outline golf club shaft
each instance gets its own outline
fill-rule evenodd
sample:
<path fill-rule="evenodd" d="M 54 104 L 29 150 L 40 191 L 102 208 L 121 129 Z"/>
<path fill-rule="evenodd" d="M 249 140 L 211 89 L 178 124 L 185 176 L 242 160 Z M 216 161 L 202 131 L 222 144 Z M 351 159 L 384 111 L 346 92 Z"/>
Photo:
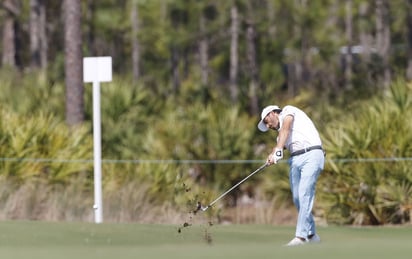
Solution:
<path fill-rule="evenodd" d="M 208 205 L 206 208 L 208 208 L 210 207 L 218 201 L 223 197 L 233 190 L 235 188 L 241 184 L 249 178 L 263 169 L 269 165 L 266 162 L 265 164 L 261 166 L 242 180 L 228 190 L 222 194 Z"/>

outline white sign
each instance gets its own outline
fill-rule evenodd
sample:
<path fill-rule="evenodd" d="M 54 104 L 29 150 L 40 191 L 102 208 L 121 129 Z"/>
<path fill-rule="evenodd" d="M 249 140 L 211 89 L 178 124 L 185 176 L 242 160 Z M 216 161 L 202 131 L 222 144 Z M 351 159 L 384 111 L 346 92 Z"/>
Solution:
<path fill-rule="evenodd" d="M 112 80 L 112 58 L 110 57 L 85 57 L 83 60 L 83 80 L 85 83 L 90 82 L 111 82 Z"/>
<path fill-rule="evenodd" d="M 95 202 L 93 208 L 95 212 L 95 223 L 103 223 L 103 210 L 102 193 L 101 152 L 101 133 L 100 98 L 100 82 L 110 82 L 112 79 L 112 57 L 85 57 L 83 60 L 83 79 L 85 83 L 89 82 L 93 82 L 93 129 L 94 151 L 94 196 Z"/>

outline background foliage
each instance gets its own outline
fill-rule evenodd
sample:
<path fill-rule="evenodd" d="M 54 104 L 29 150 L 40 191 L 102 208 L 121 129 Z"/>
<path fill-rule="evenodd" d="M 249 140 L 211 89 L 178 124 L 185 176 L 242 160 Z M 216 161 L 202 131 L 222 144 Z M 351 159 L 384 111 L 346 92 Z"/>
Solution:
<path fill-rule="evenodd" d="M 409 169 L 411 161 L 401 159 L 411 157 L 412 152 L 410 144 L 411 138 L 411 112 L 412 106 L 411 87 L 402 81 L 398 81 L 386 92 L 373 98 L 369 101 L 358 104 L 347 113 L 344 122 L 332 122 L 326 130 L 324 139 L 328 152 L 329 169 L 324 173 L 328 176 L 324 178 L 321 185 L 324 206 L 331 221 L 339 221 L 343 223 L 364 224 L 402 223 L 410 221 L 411 195 L 411 173 Z M 345 162 L 346 158 L 359 159 L 357 163 Z M 379 161 L 378 158 L 387 158 Z M 330 178 L 334 178 L 333 182 Z"/>

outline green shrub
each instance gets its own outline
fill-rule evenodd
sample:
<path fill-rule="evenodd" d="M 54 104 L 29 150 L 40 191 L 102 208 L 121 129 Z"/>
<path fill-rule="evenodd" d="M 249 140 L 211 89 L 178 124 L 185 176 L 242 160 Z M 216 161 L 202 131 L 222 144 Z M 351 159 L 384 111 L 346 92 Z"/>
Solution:
<path fill-rule="evenodd" d="M 343 121 L 338 121 L 328 127 L 325 133 L 325 146 L 327 151 L 328 165 L 320 185 L 321 195 L 321 206 L 330 222 L 358 224 L 372 224 L 401 223 L 411 220 L 410 210 L 412 203 L 411 189 L 412 179 L 411 160 L 387 160 L 393 158 L 412 158 L 412 123 L 412 90 L 405 82 L 397 81 L 387 93 L 348 111 Z M 348 158 L 356 160 L 347 161 Z"/>
<path fill-rule="evenodd" d="M 32 117 L 20 116 L 5 108 L 0 108 L 1 119 L 0 126 L 0 152 L 2 159 L 0 165 L 0 174 L 4 177 L 10 177 L 14 179 L 23 180 L 30 178 L 37 177 L 46 179 L 52 182 L 65 182 L 73 175 L 82 172 L 91 172 L 92 165 L 89 161 L 92 157 L 92 138 L 85 127 L 81 127 L 69 129 L 66 125 L 55 118 L 51 115 L 40 114 Z"/>

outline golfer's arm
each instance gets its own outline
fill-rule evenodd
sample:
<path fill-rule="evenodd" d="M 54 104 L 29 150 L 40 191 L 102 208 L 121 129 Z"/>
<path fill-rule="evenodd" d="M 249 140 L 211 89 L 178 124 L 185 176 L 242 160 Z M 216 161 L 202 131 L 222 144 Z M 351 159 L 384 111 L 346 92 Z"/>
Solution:
<path fill-rule="evenodd" d="M 275 148 L 284 149 L 287 138 L 288 139 L 290 132 L 291 131 L 294 118 L 292 115 L 288 115 L 284 118 L 282 127 L 279 132 L 278 139 L 277 143 Z"/>

